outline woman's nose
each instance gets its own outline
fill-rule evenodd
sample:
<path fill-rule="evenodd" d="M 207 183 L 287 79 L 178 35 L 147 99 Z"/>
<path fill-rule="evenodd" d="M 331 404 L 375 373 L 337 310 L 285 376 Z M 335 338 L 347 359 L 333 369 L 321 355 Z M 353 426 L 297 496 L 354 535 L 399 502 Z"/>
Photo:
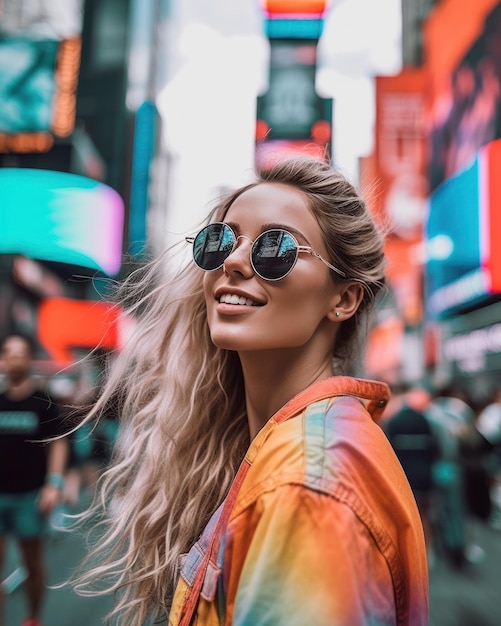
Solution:
<path fill-rule="evenodd" d="M 254 273 L 250 260 L 250 257 L 252 242 L 249 238 L 242 236 L 238 237 L 234 248 L 223 264 L 223 268 L 228 274 L 237 273 L 246 278 L 251 277 Z"/>

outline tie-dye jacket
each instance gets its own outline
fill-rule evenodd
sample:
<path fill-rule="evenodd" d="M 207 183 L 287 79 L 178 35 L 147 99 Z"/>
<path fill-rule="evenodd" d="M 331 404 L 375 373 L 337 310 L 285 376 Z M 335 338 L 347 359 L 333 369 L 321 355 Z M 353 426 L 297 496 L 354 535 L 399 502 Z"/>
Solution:
<path fill-rule="evenodd" d="M 169 617 L 169 626 L 424 626 L 428 624 L 428 574 L 422 526 L 413 495 L 400 465 L 380 427 L 376 424 L 388 400 L 388 388 L 380 383 L 346 377 L 334 377 L 314 384 L 289 402 L 267 423 L 252 442 L 227 498 L 215 513 L 198 542 L 182 559 L 180 575 Z"/>

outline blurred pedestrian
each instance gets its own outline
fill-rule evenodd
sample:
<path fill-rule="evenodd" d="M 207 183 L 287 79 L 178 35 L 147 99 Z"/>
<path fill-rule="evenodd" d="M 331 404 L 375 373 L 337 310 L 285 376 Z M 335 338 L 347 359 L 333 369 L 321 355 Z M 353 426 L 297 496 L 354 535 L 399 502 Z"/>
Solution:
<path fill-rule="evenodd" d="M 417 502 L 423 524 L 428 554 L 429 563 L 433 563 L 434 551 L 430 516 L 434 489 L 434 466 L 440 455 L 440 447 L 434 432 L 426 416 L 426 412 L 430 399 L 430 395 L 424 388 L 414 387 L 404 394 L 403 403 L 397 411 L 385 424 L 385 431 L 394 450 L 405 472 Z"/>
<path fill-rule="evenodd" d="M 461 568 L 468 562 L 477 562 L 483 559 L 484 551 L 476 542 L 475 524 L 477 519 L 485 515 L 486 505 L 486 492 L 485 473 L 480 470 L 479 459 L 483 446 L 475 426 L 476 414 L 464 390 L 458 384 L 450 384 L 438 391 L 426 414 L 437 435 L 441 449 L 440 461 L 436 463 L 434 473 L 440 499 L 435 522 L 436 532 L 441 538 L 443 548 L 454 566 Z"/>
<path fill-rule="evenodd" d="M 89 497 L 92 499 L 99 477 L 110 462 L 119 431 L 119 424 L 118 417 L 111 407 L 101 414 L 99 421 L 87 422 L 70 435 L 71 454 L 67 481 L 72 487 L 71 492 L 67 491 L 72 503 L 75 504 L 80 501 L 80 496 L 85 495 L 85 500 Z M 84 419 L 86 413 L 91 410 L 99 395 L 99 388 L 94 388 L 85 396 L 76 397 L 75 406 L 70 416 L 72 421 L 77 423 Z M 86 495 L 82 491 L 87 491 Z"/>
<path fill-rule="evenodd" d="M 488 456 L 488 467 L 490 478 L 490 484 L 489 488 L 491 509 L 488 521 L 491 527 L 497 530 L 501 530 L 501 386 L 495 390 L 493 395 L 489 402 L 479 414 L 476 424 L 477 430 L 488 443 L 490 447 L 490 452 Z"/>
<path fill-rule="evenodd" d="M 32 372 L 33 345 L 29 338 L 13 333 L 1 342 L 1 362 L 6 378 L 6 389 L 0 396 L 0 570 L 4 565 L 7 537 L 12 536 L 17 542 L 27 575 L 25 586 L 28 603 L 27 619 L 23 622 L 23 626 L 40 626 L 45 586 L 45 574 L 43 548 L 43 538 L 46 530 L 47 518 L 61 500 L 67 451 L 67 441 L 63 438 L 53 439 L 61 433 L 61 424 L 57 408 L 43 389 L 37 388 Z"/>
<path fill-rule="evenodd" d="M 478 409 L 470 399 L 469 403 L 474 413 L 474 419 L 466 424 L 460 434 L 460 451 L 464 476 L 465 498 L 468 511 L 474 528 L 478 521 L 486 523 L 490 516 L 492 509 L 490 495 L 490 485 L 491 479 L 489 471 L 489 458 L 492 450 L 492 446 L 479 431 L 477 427 L 477 421 Z"/>
<path fill-rule="evenodd" d="M 124 610 L 126 626 L 142 626 L 150 612 L 174 626 L 193 624 L 348 626 L 367 624 L 422 626 L 428 623 L 428 576 L 423 531 L 416 503 L 402 468 L 377 421 L 389 397 L 385 384 L 350 377 L 351 363 L 359 361 L 360 332 L 367 328 L 366 316 L 384 281 L 384 238 L 355 188 L 326 162 L 306 157 L 278 163 L 251 184 L 232 192 L 218 204 L 202 231 L 188 240 L 193 246 L 193 260 L 168 285 L 155 280 L 165 261 L 161 260 L 137 287 L 144 297 L 130 300 L 138 322 L 93 413 L 99 412 L 115 396 L 121 400 L 121 428 L 114 465 L 104 473 L 98 501 L 107 505 L 108 530 L 96 549 L 105 562 L 88 573 L 78 586 L 117 576 L 107 591 L 123 591 L 117 610 Z"/>
<path fill-rule="evenodd" d="M 102 412 L 99 420 L 89 421 L 82 425 L 69 436 L 71 451 L 70 459 L 66 482 L 67 486 L 66 494 L 71 504 L 77 504 L 80 500 L 80 496 L 84 494 L 84 499 L 92 498 L 98 479 L 110 461 L 118 434 L 119 426 L 117 411 L 110 403 L 106 410 Z M 71 407 L 68 418 L 75 427 L 80 424 L 85 417 L 92 409 L 101 392 L 102 385 L 107 369 L 115 356 L 112 351 L 101 349 L 96 349 L 80 361 L 78 378 L 73 395 L 69 403 Z"/>

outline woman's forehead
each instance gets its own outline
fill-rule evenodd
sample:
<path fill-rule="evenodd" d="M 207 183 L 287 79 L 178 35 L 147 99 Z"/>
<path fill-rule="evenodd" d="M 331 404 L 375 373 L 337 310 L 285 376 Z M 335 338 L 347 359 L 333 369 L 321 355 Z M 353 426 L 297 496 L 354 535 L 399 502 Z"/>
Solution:
<path fill-rule="evenodd" d="M 326 252 L 322 230 L 315 216 L 309 207 L 307 197 L 300 189 L 286 184 L 264 182 L 244 192 L 231 204 L 223 218 L 223 222 L 235 224 L 239 233 L 254 239 L 264 230 L 268 229 L 270 225 L 279 226 L 285 229 L 298 234 L 299 239 L 303 239 L 320 252 Z"/>
<path fill-rule="evenodd" d="M 223 220 L 239 223 L 244 222 L 255 225 L 259 222 L 266 224 L 270 223 L 279 224 L 289 224 L 298 228 L 297 223 L 313 226 L 317 225 L 316 219 L 310 211 L 305 194 L 293 186 L 277 183 L 262 183 L 244 192 L 230 205 Z"/>

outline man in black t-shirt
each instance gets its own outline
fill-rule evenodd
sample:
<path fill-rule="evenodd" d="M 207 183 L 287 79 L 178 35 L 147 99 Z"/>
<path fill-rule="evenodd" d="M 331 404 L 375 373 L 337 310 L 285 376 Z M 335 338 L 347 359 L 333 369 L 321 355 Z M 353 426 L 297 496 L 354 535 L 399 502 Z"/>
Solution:
<path fill-rule="evenodd" d="M 63 478 L 68 452 L 68 444 L 65 438 L 53 439 L 63 433 L 59 412 L 46 393 L 36 388 L 31 372 L 33 350 L 30 340 L 20 335 L 14 334 L 7 337 L 0 345 L 0 361 L 6 376 L 7 385 L 5 390 L 0 396 L 0 568 L 3 568 L 7 534 L 17 539 L 27 574 L 26 590 L 28 598 L 28 616 L 22 626 L 41 626 L 40 617 L 45 585 L 43 554 L 43 538 L 47 517 L 60 501 L 63 487 Z M 0 614 L 0 624 L 4 623 Z"/>

